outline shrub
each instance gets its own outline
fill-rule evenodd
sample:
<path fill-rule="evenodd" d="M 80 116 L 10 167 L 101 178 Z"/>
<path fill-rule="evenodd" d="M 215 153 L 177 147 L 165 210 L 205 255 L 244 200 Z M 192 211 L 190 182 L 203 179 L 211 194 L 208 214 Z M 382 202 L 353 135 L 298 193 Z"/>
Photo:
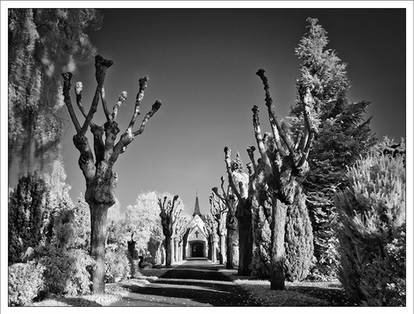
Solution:
<path fill-rule="evenodd" d="M 285 278 L 289 281 L 302 281 L 308 276 L 312 262 L 313 256 L 313 240 L 312 227 L 308 212 L 306 205 L 306 197 L 299 187 L 296 192 L 294 205 L 288 206 L 287 213 L 287 220 L 285 228 Z"/>
<path fill-rule="evenodd" d="M 43 249 L 41 253 L 40 263 L 45 267 L 44 277 L 46 290 L 51 293 L 67 295 L 77 295 L 90 293 L 91 283 L 91 272 L 94 266 L 94 261 L 84 248 L 84 241 L 79 236 L 79 230 L 83 228 L 85 221 L 81 220 L 76 209 L 71 208 L 65 203 L 61 203 L 60 207 L 54 216 L 53 238 L 49 247 Z"/>
<path fill-rule="evenodd" d="M 349 182 L 349 187 L 337 195 L 336 205 L 339 210 L 339 226 L 338 230 L 340 258 L 340 279 L 347 293 L 358 303 L 370 305 L 405 305 L 405 171 L 404 162 L 405 156 L 399 155 L 393 156 L 380 153 L 371 153 L 367 158 L 359 160 L 356 165 L 348 169 L 347 178 Z"/>
<path fill-rule="evenodd" d="M 18 306 L 25 305 L 29 303 L 38 296 L 41 291 L 43 287 L 43 275 L 44 267 L 38 264 L 33 261 L 26 263 L 17 263 L 12 265 L 8 267 L 8 283 L 9 305 L 12 306 Z"/>
<path fill-rule="evenodd" d="M 81 249 L 57 249 L 53 248 L 48 251 L 47 256 L 43 256 L 39 262 L 45 267 L 44 275 L 45 287 L 47 291 L 52 293 L 72 296 L 77 295 L 91 293 L 91 274 L 95 261 L 89 256 L 87 252 Z"/>
<path fill-rule="evenodd" d="M 9 231 L 9 244 L 8 249 L 9 265 L 17 262 L 21 262 L 23 255 L 29 247 L 36 248 L 39 244 L 45 240 L 47 224 L 50 213 L 50 209 L 47 204 L 49 190 L 45 182 L 37 172 L 20 178 L 17 187 L 11 192 L 9 200 L 8 233 Z"/>
<path fill-rule="evenodd" d="M 129 277 L 131 272 L 131 267 L 130 262 L 128 258 L 126 248 L 121 245 L 115 244 L 109 244 L 106 248 L 105 258 L 106 272 L 105 278 L 106 282 L 116 282 L 122 279 Z"/>

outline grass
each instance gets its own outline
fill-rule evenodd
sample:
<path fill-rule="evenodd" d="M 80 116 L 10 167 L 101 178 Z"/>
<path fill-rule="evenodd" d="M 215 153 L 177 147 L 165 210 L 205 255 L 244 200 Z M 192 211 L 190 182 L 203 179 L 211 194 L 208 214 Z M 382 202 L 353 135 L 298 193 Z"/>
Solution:
<path fill-rule="evenodd" d="M 270 282 L 267 280 L 260 280 L 245 276 L 238 276 L 236 270 L 229 270 L 221 269 L 220 271 L 232 278 L 235 283 L 239 285 L 244 289 L 259 303 L 265 306 L 354 306 L 347 297 L 339 281 L 321 282 L 322 281 L 314 282 L 308 281 L 292 283 L 293 282 L 286 282 L 286 290 L 280 291 L 270 290 Z"/>

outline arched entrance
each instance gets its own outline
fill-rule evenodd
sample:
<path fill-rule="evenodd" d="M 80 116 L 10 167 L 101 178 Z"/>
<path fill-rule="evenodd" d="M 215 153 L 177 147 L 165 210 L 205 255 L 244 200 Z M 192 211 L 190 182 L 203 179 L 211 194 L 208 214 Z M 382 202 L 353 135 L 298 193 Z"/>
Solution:
<path fill-rule="evenodd" d="M 190 257 L 194 258 L 197 257 L 201 257 L 199 258 L 205 257 L 205 242 L 203 241 L 191 241 L 189 242 L 190 248 Z"/>

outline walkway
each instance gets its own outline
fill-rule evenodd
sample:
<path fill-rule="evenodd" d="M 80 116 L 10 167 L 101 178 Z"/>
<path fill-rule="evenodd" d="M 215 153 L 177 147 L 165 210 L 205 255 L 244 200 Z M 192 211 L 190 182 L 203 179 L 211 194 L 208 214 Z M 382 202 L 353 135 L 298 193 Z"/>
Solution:
<path fill-rule="evenodd" d="M 128 289 L 129 293 L 118 302 L 112 304 L 112 306 L 257 306 L 247 293 L 222 273 L 218 271 L 219 267 L 206 260 L 191 260 L 173 268 L 165 273 L 158 279 L 144 287 L 123 284 L 123 287 Z"/>

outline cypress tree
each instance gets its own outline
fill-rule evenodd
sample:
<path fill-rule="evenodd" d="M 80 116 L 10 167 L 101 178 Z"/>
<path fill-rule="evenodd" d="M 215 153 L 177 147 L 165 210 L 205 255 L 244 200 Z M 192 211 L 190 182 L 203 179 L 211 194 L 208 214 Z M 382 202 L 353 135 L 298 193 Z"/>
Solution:
<path fill-rule="evenodd" d="M 302 89 L 312 88 L 315 103 L 311 117 L 318 120 L 319 128 L 309 158 L 310 172 L 303 184 L 304 190 L 307 197 L 306 205 L 311 219 L 314 236 L 314 254 L 316 258 L 316 264 L 312 272 L 315 279 L 328 279 L 336 276 L 337 252 L 336 248 L 338 243 L 333 227 L 336 221 L 337 213 L 333 199 L 336 191 L 344 186 L 346 167 L 353 165 L 360 155 L 365 155 L 374 142 L 369 125 L 370 119 L 366 119 L 364 114 L 369 104 L 366 100 L 354 103 L 348 101 L 346 94 L 350 87 L 350 82 L 347 76 L 346 65 L 338 56 L 334 50 L 326 48 L 329 42 L 326 30 L 319 24 L 317 19 L 307 18 L 306 32 L 295 51 L 300 63 L 300 73 L 297 82 L 298 96 Z M 300 125 L 301 115 L 298 97 L 297 103 L 292 109 L 292 114 L 297 117 L 291 120 L 293 125 Z"/>

